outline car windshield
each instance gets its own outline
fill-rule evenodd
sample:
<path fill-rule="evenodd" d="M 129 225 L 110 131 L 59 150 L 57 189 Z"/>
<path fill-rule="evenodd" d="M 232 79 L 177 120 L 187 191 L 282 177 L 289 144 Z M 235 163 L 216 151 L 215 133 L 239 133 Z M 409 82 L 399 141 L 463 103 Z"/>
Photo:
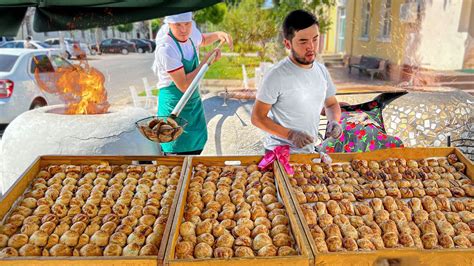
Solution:
<path fill-rule="evenodd" d="M 51 48 L 51 45 L 48 44 L 44 42 L 37 42 L 38 45 L 44 48 Z"/>
<path fill-rule="evenodd" d="M 0 72 L 9 72 L 13 67 L 19 56 L 11 55 L 0 54 Z"/>

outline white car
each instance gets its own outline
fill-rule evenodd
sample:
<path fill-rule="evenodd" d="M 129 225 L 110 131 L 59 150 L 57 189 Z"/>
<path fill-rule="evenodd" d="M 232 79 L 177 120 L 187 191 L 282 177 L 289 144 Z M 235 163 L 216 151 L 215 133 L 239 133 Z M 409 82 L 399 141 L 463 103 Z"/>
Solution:
<path fill-rule="evenodd" d="M 59 51 L 49 50 L 17 49 L 0 49 L 0 124 L 8 124 L 16 117 L 22 113 L 32 109 L 48 105 L 61 103 L 59 96 L 43 92 L 40 88 L 35 78 L 35 70 L 38 69 L 41 80 L 50 85 L 54 83 L 55 74 L 60 67 L 74 67 L 71 63 L 59 55 Z"/>
<path fill-rule="evenodd" d="M 65 54 L 69 60 L 73 57 L 78 58 L 76 59 L 86 58 L 89 53 L 90 55 L 90 51 L 88 45 L 84 43 L 81 43 L 70 38 L 64 38 L 64 42 Z M 52 38 L 45 40 L 46 41 L 44 42 L 54 48 L 61 48 L 60 45 L 60 39 L 58 38 Z"/>
<path fill-rule="evenodd" d="M 0 45 L 0 48 L 25 48 L 25 41 L 23 40 L 17 40 L 13 41 L 9 41 L 4 43 Z M 35 49 L 51 49 L 51 46 L 43 42 L 32 40 L 30 42 L 34 50 Z"/>

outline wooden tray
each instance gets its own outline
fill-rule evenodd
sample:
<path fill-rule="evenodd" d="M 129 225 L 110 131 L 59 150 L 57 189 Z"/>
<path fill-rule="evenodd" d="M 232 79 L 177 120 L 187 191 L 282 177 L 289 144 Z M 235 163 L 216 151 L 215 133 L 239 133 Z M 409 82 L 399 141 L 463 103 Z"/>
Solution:
<path fill-rule="evenodd" d="M 179 191 L 185 176 L 187 175 L 187 161 L 186 157 L 180 156 L 169 157 L 151 156 L 39 156 L 32 164 L 11 187 L 0 200 L 0 221 L 7 215 L 11 208 L 15 206 L 17 202 L 36 175 L 42 167 L 52 164 L 74 164 L 78 165 L 87 164 L 99 164 L 106 161 L 112 165 L 131 164 L 138 164 L 138 161 L 152 161 L 159 165 L 176 166 L 182 165 L 181 177 L 177 186 L 177 192 L 174 198 L 168 220 L 172 221 L 178 200 Z M 11 266 L 18 265 L 43 265 L 60 264 L 61 266 L 76 265 L 131 265 L 163 265 L 164 254 L 169 236 L 172 222 L 168 222 L 166 226 L 165 230 L 159 250 L 158 256 L 143 256 L 129 257 L 125 256 L 111 257 L 100 256 L 96 257 L 18 257 L 0 258 L 0 266 L 5 265 Z"/>
<path fill-rule="evenodd" d="M 279 174 L 286 189 L 286 193 L 291 196 L 291 201 L 295 210 L 313 254 L 315 258 L 315 265 L 425 265 L 474 265 L 474 248 L 464 249 L 453 249 L 423 250 L 406 248 L 402 249 L 389 249 L 373 251 L 369 252 L 357 251 L 318 253 L 309 228 L 292 187 L 289 181 L 287 174 L 282 165 L 278 162 Z M 371 152 L 361 153 L 334 153 L 330 155 L 334 163 L 343 162 L 348 162 L 353 159 L 378 160 L 382 160 L 396 157 L 401 158 L 417 160 L 430 157 L 445 157 L 454 152 L 458 157 L 466 166 L 466 172 L 468 177 L 474 180 L 474 165 L 458 148 L 394 148 L 396 149 L 379 150 Z M 295 154 L 290 156 L 290 163 L 313 163 L 313 159 L 319 159 L 319 154 Z"/>
<path fill-rule="evenodd" d="M 190 157 L 188 164 L 187 175 L 184 181 L 179 198 L 178 209 L 175 213 L 170 238 L 166 250 L 164 264 L 172 266 L 199 265 L 220 265 L 224 266 L 245 265 L 261 265 L 265 266 L 288 265 L 297 266 L 312 265 L 314 262 L 307 240 L 303 233 L 302 229 L 295 215 L 296 214 L 290 202 L 290 198 L 284 191 L 283 183 L 276 179 L 279 196 L 285 206 L 290 222 L 290 226 L 298 248 L 301 254 L 294 256 L 268 257 L 242 258 L 220 259 L 175 259 L 175 247 L 178 242 L 179 234 L 179 226 L 183 219 L 184 210 L 186 202 L 188 189 L 192 175 L 193 167 L 201 163 L 210 166 L 241 165 L 258 164 L 262 157 L 260 156 L 240 156 L 218 157 L 200 157 Z M 277 165 L 274 165 L 275 172 L 278 172 Z"/>

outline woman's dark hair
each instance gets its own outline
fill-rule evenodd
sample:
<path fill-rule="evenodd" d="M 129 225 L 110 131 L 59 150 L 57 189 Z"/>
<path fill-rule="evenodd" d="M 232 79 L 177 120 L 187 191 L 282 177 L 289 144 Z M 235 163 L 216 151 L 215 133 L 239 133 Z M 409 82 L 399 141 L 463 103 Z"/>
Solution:
<path fill-rule="evenodd" d="M 319 23 L 315 15 L 311 13 L 304 10 L 296 10 L 289 13 L 284 20 L 283 25 L 283 34 L 285 39 L 290 40 L 295 36 L 295 32 L 305 29 L 315 24 L 319 26 Z"/>

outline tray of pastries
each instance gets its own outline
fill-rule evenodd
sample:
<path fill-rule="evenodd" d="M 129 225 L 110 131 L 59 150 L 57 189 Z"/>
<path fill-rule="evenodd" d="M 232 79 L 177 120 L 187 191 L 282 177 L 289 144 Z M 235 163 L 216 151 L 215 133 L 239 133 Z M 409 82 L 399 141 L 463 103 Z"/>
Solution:
<path fill-rule="evenodd" d="M 224 160 L 219 161 L 218 156 L 214 160 L 194 157 L 186 189 L 180 197 L 182 201 L 179 205 L 182 209 L 176 213 L 174 223 L 177 229 L 173 230 L 175 236 L 169 242 L 165 261 L 171 264 L 193 263 L 197 261 L 213 261 L 221 259 L 220 263 L 235 259 L 276 259 L 281 258 L 285 261 L 291 262 L 293 257 L 295 263 L 302 262 L 308 266 L 308 258 L 301 255 L 307 255 L 307 250 L 302 247 L 300 230 L 296 224 L 296 217 L 290 217 L 281 195 L 273 170 L 267 171 L 260 171 L 255 163 L 236 165 L 223 165 Z"/>
<path fill-rule="evenodd" d="M 184 159 L 177 159 L 174 164 L 163 165 L 159 164 L 136 165 L 128 164 L 114 165 L 102 159 L 99 164 L 81 164 L 80 160 L 74 162 L 77 164 L 49 164 L 37 167 L 39 171 L 29 173 L 32 178 L 27 187 L 3 219 L 0 229 L 0 257 L 32 256 L 53 257 L 64 256 L 91 257 L 104 256 L 108 257 L 119 256 L 127 257 L 144 256 L 157 256 L 163 239 L 179 184 Z"/>
<path fill-rule="evenodd" d="M 292 160 L 293 175 L 286 175 L 287 185 L 293 196 L 295 205 L 306 230 L 311 237 L 314 252 L 321 255 L 335 253 L 362 252 L 390 250 L 423 250 L 464 249 L 471 250 L 474 243 L 474 183 L 467 173 L 467 167 L 472 168 L 472 162 L 461 161 L 454 152 L 446 156 L 417 159 L 408 159 L 393 157 L 379 160 L 375 158 L 367 160 L 360 156 L 347 161 L 340 160 L 336 163 L 329 165 L 307 162 L 299 163 L 297 158 Z"/>

